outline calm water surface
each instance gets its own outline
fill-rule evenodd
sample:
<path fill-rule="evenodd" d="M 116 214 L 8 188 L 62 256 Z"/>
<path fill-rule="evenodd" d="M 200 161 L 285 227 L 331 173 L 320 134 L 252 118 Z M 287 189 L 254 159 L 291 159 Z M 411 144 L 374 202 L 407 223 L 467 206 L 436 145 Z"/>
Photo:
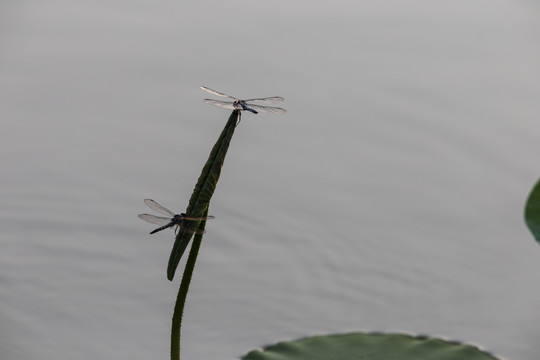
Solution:
<path fill-rule="evenodd" d="M 539 8 L 531 2 L 454 2 L 447 5 L 423 1 L 412 4 L 369 2 L 270 2 L 265 12 L 258 3 L 235 1 L 211 9 L 210 3 L 80 2 L 54 0 L 38 3 L 10 1 L 1 4 L 0 108 L 2 113 L 0 192 L 0 353 L 2 359 L 141 359 L 169 357 L 169 326 L 180 276 L 172 283 L 166 280 L 166 266 L 173 239 L 172 231 L 148 235 L 153 228 L 135 216 L 147 211 L 142 199 L 149 197 L 177 212 L 184 211 L 201 169 L 230 112 L 203 104 L 200 84 L 240 97 L 283 96 L 288 113 L 282 116 L 244 115 L 234 138 L 209 212 L 217 218 L 208 224 L 184 318 L 182 350 L 185 359 L 230 359 L 274 341 L 324 333 L 363 330 L 420 333 L 473 343 L 508 359 L 538 359 L 540 328 L 540 249 L 522 223 L 524 199 L 539 176 L 540 82 Z"/>

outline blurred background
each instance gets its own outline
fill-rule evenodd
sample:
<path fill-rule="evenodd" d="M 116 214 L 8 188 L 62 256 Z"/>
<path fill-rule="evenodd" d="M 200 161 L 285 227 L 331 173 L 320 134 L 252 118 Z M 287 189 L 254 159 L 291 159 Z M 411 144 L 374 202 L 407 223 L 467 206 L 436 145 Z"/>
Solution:
<path fill-rule="evenodd" d="M 186 359 L 234 359 L 257 347 L 277 341 L 331 332 L 372 331 L 419 333 L 475 344 L 507 359 L 535 360 L 540 352 L 540 248 L 527 231 L 522 218 L 525 199 L 539 177 L 540 49 L 540 7 L 533 1 L 286 1 L 126 1 L 6 0 L 0 6 L 0 196 L 0 352 L 2 359 L 163 359 L 169 357 L 170 323 L 183 262 L 172 284 L 166 278 L 166 267 L 174 236 L 171 230 L 149 235 L 153 227 L 135 216 L 148 210 L 142 200 L 149 197 L 176 212 L 184 212 L 200 171 L 230 112 L 201 102 L 211 96 L 198 88 L 202 85 L 242 98 L 283 95 L 288 113 L 278 116 L 244 113 L 233 139 L 209 212 L 217 218 L 208 223 L 188 299 L 183 325 L 182 356 Z"/>

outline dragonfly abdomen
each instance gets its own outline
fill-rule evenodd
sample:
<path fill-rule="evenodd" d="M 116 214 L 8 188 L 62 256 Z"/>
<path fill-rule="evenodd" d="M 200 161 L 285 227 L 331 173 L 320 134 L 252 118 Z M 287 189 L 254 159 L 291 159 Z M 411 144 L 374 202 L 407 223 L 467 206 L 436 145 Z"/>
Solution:
<path fill-rule="evenodd" d="M 243 109 L 251 112 L 255 114 L 258 114 L 258 112 L 253 109 L 249 107 L 244 105 L 243 108 Z"/>
<path fill-rule="evenodd" d="M 150 232 L 150 234 L 153 234 L 168 228 L 173 226 L 177 223 L 175 221 L 171 221 L 169 224 L 162 226 Z"/>

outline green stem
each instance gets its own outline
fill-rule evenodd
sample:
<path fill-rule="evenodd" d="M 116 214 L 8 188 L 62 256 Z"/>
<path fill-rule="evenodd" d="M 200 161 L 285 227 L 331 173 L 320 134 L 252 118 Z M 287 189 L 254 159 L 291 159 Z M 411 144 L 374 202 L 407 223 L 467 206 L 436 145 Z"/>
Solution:
<path fill-rule="evenodd" d="M 191 249 L 187 260 L 179 290 L 176 300 L 172 321 L 171 336 L 171 360 L 180 360 L 180 349 L 181 327 L 186 298 L 191 280 L 202 239 L 202 234 L 196 234 L 194 237 Z M 205 224 L 205 220 L 200 223 L 199 229 L 204 230 Z M 204 216 L 207 216 L 208 212 L 207 210 Z"/>
<path fill-rule="evenodd" d="M 188 207 L 185 213 L 190 216 L 200 217 L 206 211 L 218 181 L 228 148 L 236 126 L 240 118 L 240 110 L 234 110 L 231 114 L 220 136 L 212 149 L 208 159 L 203 169 L 191 196 Z M 191 239 L 191 234 L 180 231 L 176 237 L 170 257 L 167 269 L 167 278 L 172 281 L 177 267 L 180 260 Z"/>
<path fill-rule="evenodd" d="M 208 207 L 218 181 L 225 157 L 233 134 L 236 126 L 240 118 L 240 110 L 234 110 L 231 114 L 227 123 L 216 143 L 214 146 L 198 180 L 189 203 L 186 213 L 191 216 L 208 216 Z M 176 301 L 172 320 L 171 337 L 171 360 L 180 360 L 180 350 L 181 328 L 183 313 L 189 287 L 202 239 L 206 221 L 200 221 L 198 228 L 202 231 L 194 236 L 193 243 L 186 264 Z M 177 266 L 183 253 L 190 241 L 191 237 L 191 233 L 179 232 L 175 240 L 169 261 L 167 272 L 168 279 L 172 281 Z"/>

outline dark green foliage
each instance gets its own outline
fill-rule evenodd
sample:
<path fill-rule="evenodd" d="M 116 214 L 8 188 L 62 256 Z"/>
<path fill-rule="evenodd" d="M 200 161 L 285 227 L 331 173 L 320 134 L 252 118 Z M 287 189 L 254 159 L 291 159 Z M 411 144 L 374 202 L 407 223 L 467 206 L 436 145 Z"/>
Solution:
<path fill-rule="evenodd" d="M 526 203 L 524 216 L 526 224 L 536 240 L 540 242 L 540 179 L 534 187 L 530 194 Z"/>
<path fill-rule="evenodd" d="M 213 148 L 199 178 L 191 197 L 186 213 L 189 216 L 199 217 L 204 215 L 208 211 L 209 204 L 219 178 L 221 171 L 230 142 L 235 130 L 240 114 L 239 110 L 234 110 L 231 114 L 227 123 L 216 143 Z M 167 269 L 167 278 L 172 281 L 178 264 L 194 233 L 184 232 L 179 232 L 176 237 L 170 257 Z M 199 224 L 192 224 L 196 226 Z"/>
<path fill-rule="evenodd" d="M 419 337 L 404 334 L 364 333 L 349 333 L 310 337 L 288 342 L 281 342 L 263 349 L 252 351 L 242 358 L 242 360 L 382 360 L 498 360 L 492 355 L 482 351 L 473 346 L 435 338 Z"/>

